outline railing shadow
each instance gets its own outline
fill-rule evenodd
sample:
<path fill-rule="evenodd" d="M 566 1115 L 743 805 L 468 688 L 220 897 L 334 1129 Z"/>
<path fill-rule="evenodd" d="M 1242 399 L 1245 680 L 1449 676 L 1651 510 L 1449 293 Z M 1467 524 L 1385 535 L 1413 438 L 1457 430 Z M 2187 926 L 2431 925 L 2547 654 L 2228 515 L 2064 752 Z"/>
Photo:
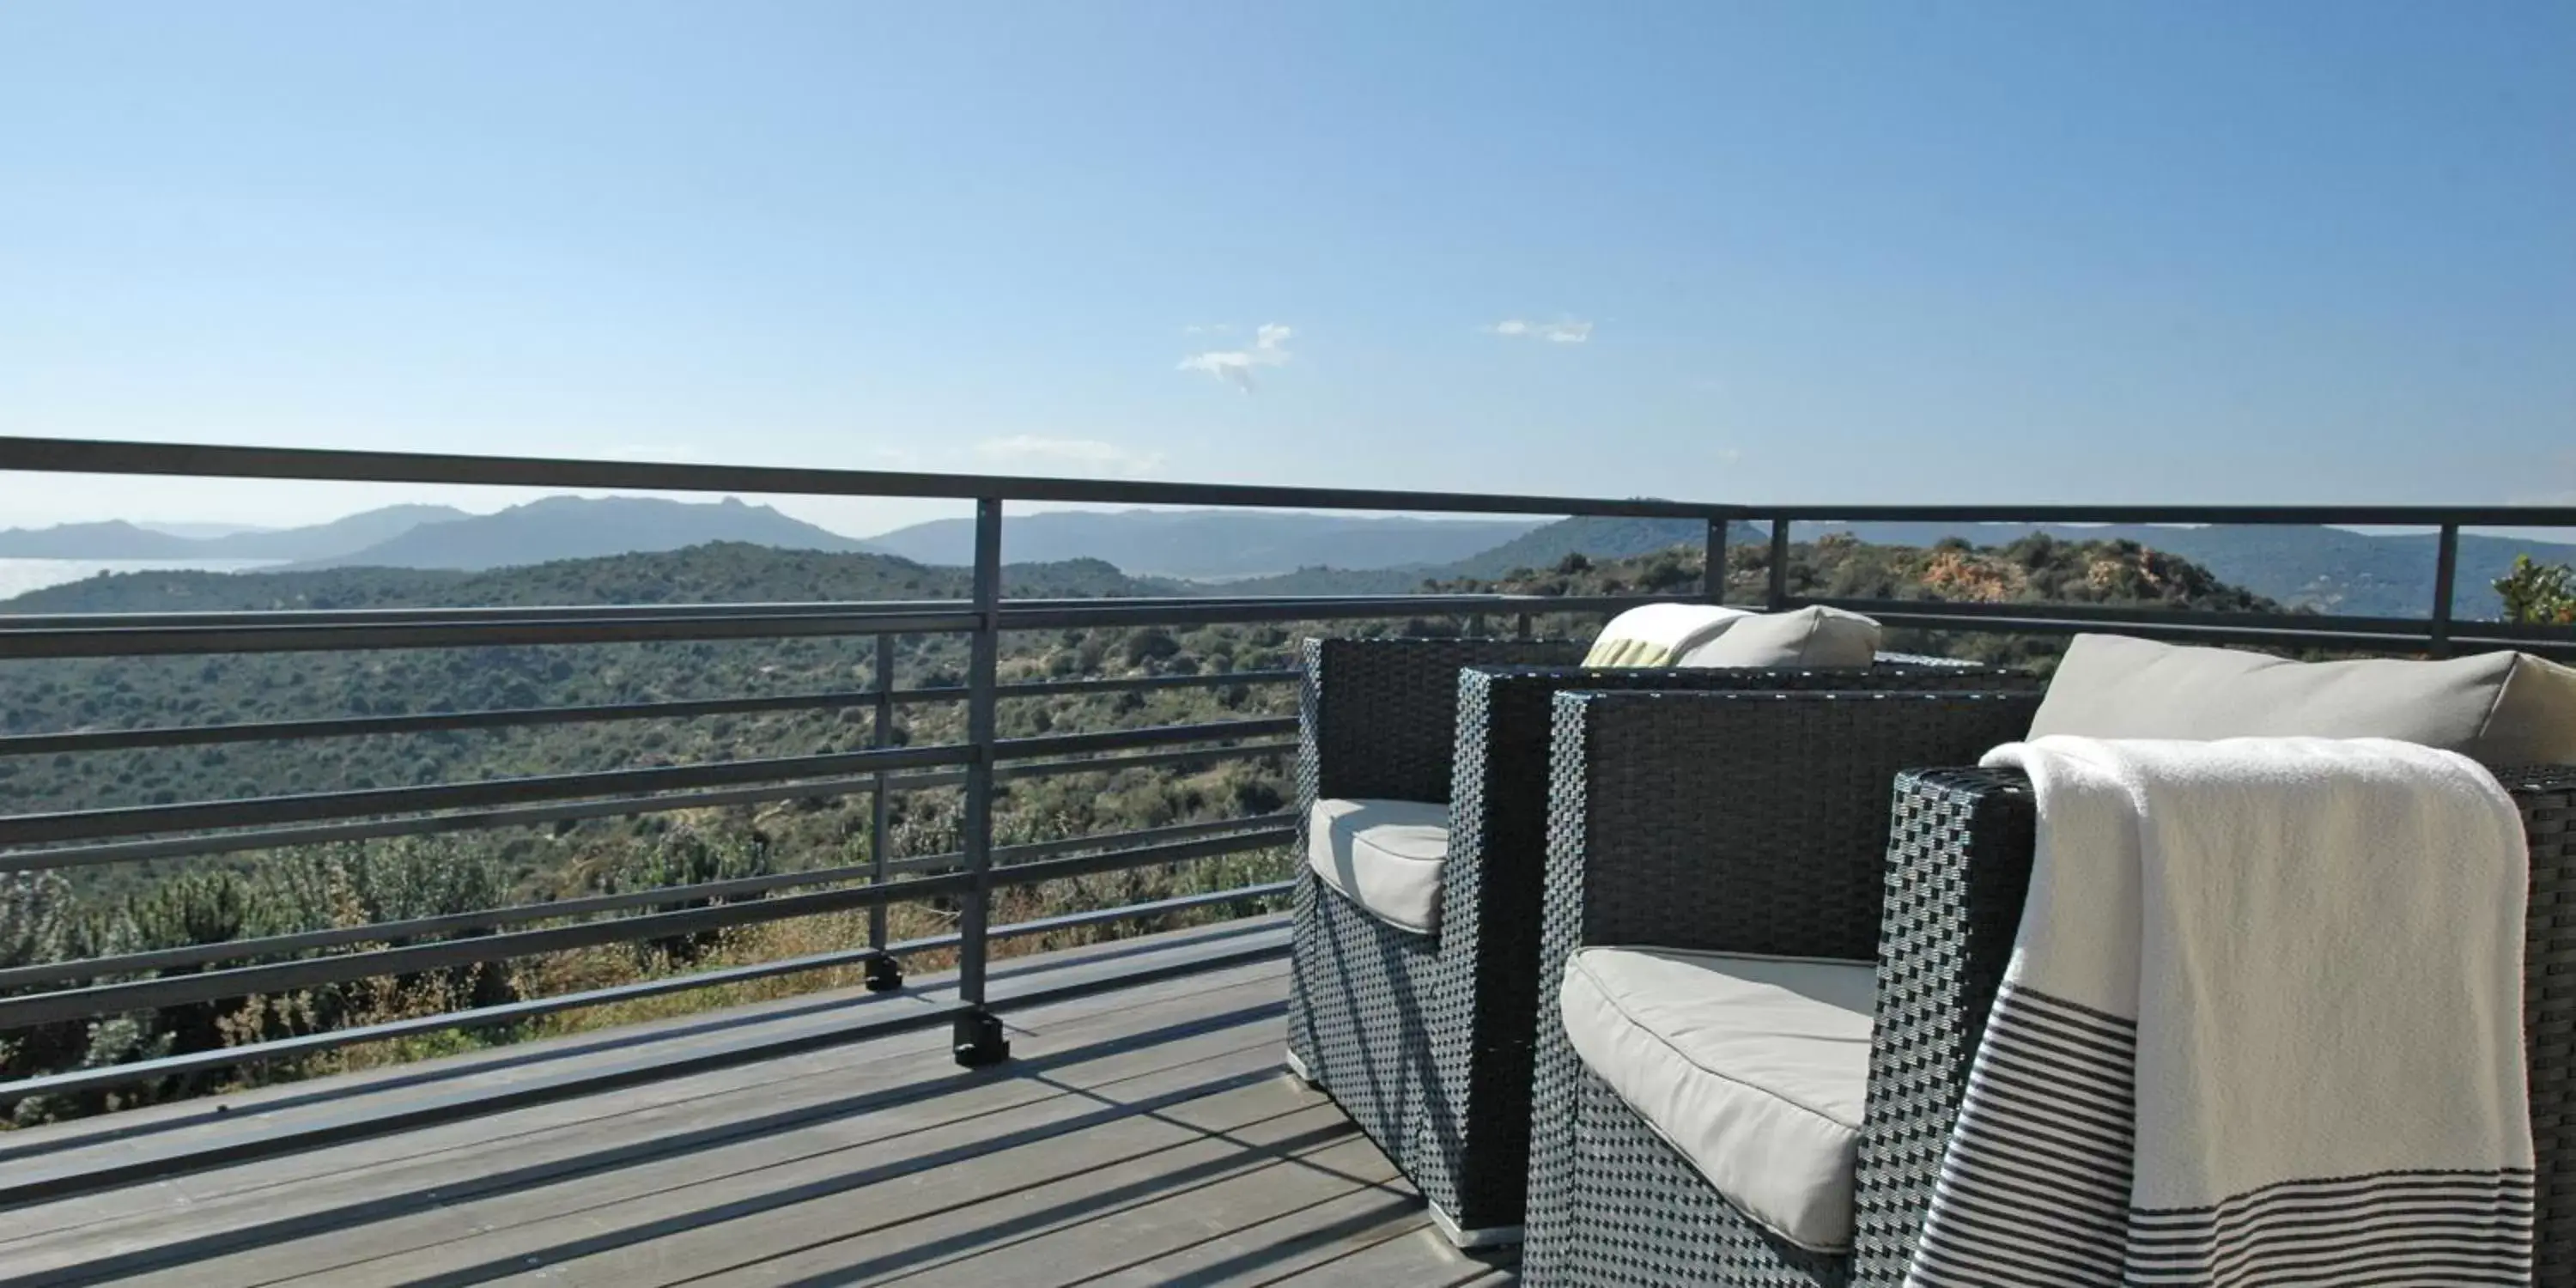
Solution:
<path fill-rule="evenodd" d="M 1271 1002 L 1116 1037 L 975 1073 L 943 1074 L 890 1088 L 491 1174 L 444 1188 L 435 1200 L 410 1193 L 246 1225 L 14 1278 L 10 1283 L 24 1286 L 92 1284 L 151 1270 L 183 1266 L 241 1250 L 354 1230 L 372 1223 L 466 1200 L 481 1200 L 647 1162 L 667 1162 L 756 1136 L 803 1129 L 930 1100 L 977 1086 L 1024 1080 L 1057 1087 L 1046 1074 L 1078 1064 L 1269 1020 L 1281 1014 L 1284 1004 Z M 711 1210 L 723 1213 L 641 1238 L 737 1217 L 770 1207 L 880 1182 L 1015 1146 L 1029 1144 L 1275 1077 L 1267 1070 L 1222 1077 L 1173 1092 L 871 1168 L 862 1168 L 824 1182 Z M 916 1130 L 932 1130 L 985 1115 L 972 1114 Z M 529 1264 L 517 1256 L 508 1260 L 509 1273 L 524 1272 Z M 1016 1104 L 983 1112 L 1005 1113 Z"/>

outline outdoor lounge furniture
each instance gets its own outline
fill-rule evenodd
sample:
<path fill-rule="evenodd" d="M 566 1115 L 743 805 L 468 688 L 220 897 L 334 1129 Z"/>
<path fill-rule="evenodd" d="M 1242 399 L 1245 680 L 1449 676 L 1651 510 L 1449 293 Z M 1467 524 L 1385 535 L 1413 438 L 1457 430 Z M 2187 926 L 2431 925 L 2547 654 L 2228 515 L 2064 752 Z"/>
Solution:
<path fill-rule="evenodd" d="M 1544 877 L 1550 698 L 1567 689 L 1742 691 L 2036 688 L 2026 675 L 1891 654 L 1874 667 L 1853 670 L 1585 669 L 1569 666 L 1584 646 L 1559 642 L 1388 639 L 1306 641 L 1298 809 L 1309 866 L 1297 886 L 1288 1045 L 1297 1072 L 1331 1094 L 1426 1195 L 1445 1231 L 1464 1244 L 1512 1242 L 1520 1236 L 1528 1162 L 1530 1063 L 1540 993 L 1539 918 Z M 1991 743 L 1965 738 L 1920 746 L 1914 764 L 1971 757 Z M 1884 830 L 1888 764 L 1861 825 Z M 1748 745 L 1711 763 L 1732 764 L 1761 750 Z"/>
<path fill-rule="evenodd" d="M 1535 1285 L 1893 1285 L 1904 1281 L 2022 912 L 2033 860 L 2035 798 L 2018 772 L 1916 768 L 1896 777 L 1890 838 L 1873 851 L 1846 843 L 1830 879 L 1815 853 L 1792 856 L 1744 837 L 1742 819 L 1716 826 L 1690 799 L 1712 781 L 1684 740 L 1832 745 L 1833 737 L 1785 716 L 1810 698 L 1764 705 L 1583 693 L 1558 696 L 1543 971 L 1550 993 L 1540 1006 L 1525 1282 Z M 2520 810 L 2531 853 L 2523 1019 L 2537 1170 L 2536 1282 L 2546 1288 L 2576 1286 L 2576 765 L 2496 771 Z M 2277 669 L 2130 641 L 2078 644 L 2032 727 L 2116 718 L 2164 718 L 2151 695 L 2117 693 L 2118 665 L 2183 668 L 2207 723 L 2161 735 L 2238 736 L 2355 712 L 2355 679 L 2421 681 L 2416 704 L 2448 702 L 2467 715 L 2446 727 L 2474 750 L 2524 750 L 2563 737 L 2498 709 L 2516 668 L 2469 658 L 2407 674 L 2349 662 L 2270 674 L 2265 692 L 2217 693 L 2231 671 Z M 1749 925 L 1712 915 L 1746 900 L 1772 914 Z M 1870 893 L 1838 904 L 1805 896 L 1820 884 Z M 1811 958 L 1793 978 L 1770 958 Z M 1622 1047 L 1684 1058 L 1655 1063 Z M 2555 703 L 2544 687 L 2514 700 Z"/>

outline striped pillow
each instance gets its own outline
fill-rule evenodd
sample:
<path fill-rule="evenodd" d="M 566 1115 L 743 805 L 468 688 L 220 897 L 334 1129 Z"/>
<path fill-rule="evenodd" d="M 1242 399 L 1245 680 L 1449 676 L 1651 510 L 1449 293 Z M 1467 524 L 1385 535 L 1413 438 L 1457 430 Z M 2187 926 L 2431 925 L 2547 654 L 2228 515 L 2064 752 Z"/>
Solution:
<path fill-rule="evenodd" d="M 1626 610 L 1607 624 L 1584 660 L 1585 667 L 1660 667 L 1673 665 L 1682 655 L 1718 637 L 1738 621 L 1755 615 L 1743 609 L 1684 603 L 1659 603 Z"/>

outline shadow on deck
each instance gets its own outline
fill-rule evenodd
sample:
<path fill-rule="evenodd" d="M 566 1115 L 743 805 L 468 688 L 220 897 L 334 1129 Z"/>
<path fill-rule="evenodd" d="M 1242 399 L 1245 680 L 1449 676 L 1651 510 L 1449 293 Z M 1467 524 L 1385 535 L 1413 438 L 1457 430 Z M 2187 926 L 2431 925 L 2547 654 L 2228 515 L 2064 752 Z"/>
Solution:
<path fill-rule="evenodd" d="M 0 1211 L 0 1273 L 10 1284 L 463 1285 L 493 1282 L 867 1284 L 1481 1285 L 1510 1283 L 1509 1272 L 1450 1250 L 1430 1229 L 1420 1199 L 1329 1101 L 1280 1070 L 1286 963 L 1274 953 L 1285 929 L 1272 919 L 1013 961 L 995 971 L 993 992 L 1039 995 L 1111 970 L 1206 967 L 1151 983 L 1011 1009 L 1015 1062 L 970 1074 L 951 1063 L 945 1027 L 904 1028 L 901 1013 L 946 1001 L 938 979 L 898 995 L 830 994 L 0 1136 L 0 1189 L 23 1197 Z M 706 1068 L 745 1046 L 784 1052 Z"/>

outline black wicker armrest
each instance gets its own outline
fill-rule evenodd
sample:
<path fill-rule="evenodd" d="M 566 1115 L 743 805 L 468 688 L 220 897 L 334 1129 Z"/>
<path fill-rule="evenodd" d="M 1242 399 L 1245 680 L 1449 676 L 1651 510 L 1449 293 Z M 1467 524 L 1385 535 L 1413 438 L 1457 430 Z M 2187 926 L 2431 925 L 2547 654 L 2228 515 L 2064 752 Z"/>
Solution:
<path fill-rule="evenodd" d="M 1471 665 L 1546 665 L 1579 662 L 1588 647 L 1577 641 L 1498 639 L 1308 639 L 1302 646 L 1300 782 L 1303 808 L 1319 797 L 1380 798 L 1446 803 L 1450 793 L 1459 670 Z"/>
<path fill-rule="evenodd" d="M 2016 771 L 1948 769 L 1906 773 L 1898 779 L 1889 846 L 1877 1013 L 1866 1114 L 1857 1160 L 1855 1284 L 1895 1284 L 1904 1279 L 1983 1030 L 2016 935 L 2034 858 L 2035 801 L 2026 778 Z M 2530 845 L 2531 883 L 2526 939 L 2525 1028 L 2536 1167 L 2536 1283 L 2544 1288 L 2576 1286 L 2576 766 L 2500 769 L 2497 777 L 2516 800 Z"/>
<path fill-rule="evenodd" d="M 2026 776 L 2011 770 L 1938 769 L 1904 772 L 1897 780 L 1887 849 L 1883 927 L 1878 954 L 1878 1001 L 1868 1096 L 1856 1165 L 1855 1283 L 1901 1283 L 1925 1215 L 1973 1060 L 2017 933 L 2034 858 L 2035 801 Z"/>
<path fill-rule="evenodd" d="M 1570 953 L 1586 944 L 1642 944 L 1734 952 L 1867 959 L 1877 950 L 1892 788 L 1900 771 L 1919 765 L 1961 763 L 2025 735 L 2040 698 L 2036 692 L 1828 691 L 1807 692 L 1567 692 L 1554 697 L 1547 877 L 1540 960 L 1529 1185 L 1531 1230 L 1555 1232 L 1532 1253 L 1540 1273 L 1559 1272 L 1576 1170 L 1574 1127 L 1583 1080 L 1556 1007 L 1556 986 Z M 1826 1282 L 1795 1276 L 1743 1282 Z"/>

